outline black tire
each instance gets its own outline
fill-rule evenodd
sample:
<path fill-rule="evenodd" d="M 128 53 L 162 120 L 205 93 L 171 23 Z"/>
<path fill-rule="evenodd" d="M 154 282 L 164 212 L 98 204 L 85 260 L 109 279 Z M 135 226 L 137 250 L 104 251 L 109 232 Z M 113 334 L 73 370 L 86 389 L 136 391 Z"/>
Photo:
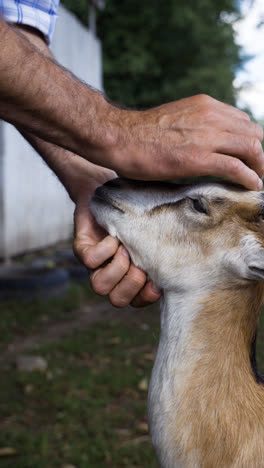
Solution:
<path fill-rule="evenodd" d="M 59 268 L 53 269 L 42 267 L 43 268 L 31 267 L 18 266 L 14 267 L 4 267 L 0 268 L 0 298 L 4 299 L 8 299 L 20 297 L 25 299 L 37 296 L 46 299 L 64 294 L 66 292 L 69 279 L 69 274 L 65 269 Z"/>
<path fill-rule="evenodd" d="M 31 264 L 32 267 L 46 267 L 51 269 L 55 267 L 62 268 L 68 271 L 71 281 L 78 282 L 85 282 L 89 280 L 89 276 L 88 269 L 83 265 L 81 263 L 75 256 L 72 249 L 64 249 L 59 251 L 52 257 L 36 258 Z"/>
<path fill-rule="evenodd" d="M 59 266 L 66 268 L 69 273 L 71 280 L 77 282 L 84 282 L 89 280 L 89 275 L 88 270 L 77 258 L 74 254 L 72 249 L 63 249 L 56 252 L 55 263 Z"/>

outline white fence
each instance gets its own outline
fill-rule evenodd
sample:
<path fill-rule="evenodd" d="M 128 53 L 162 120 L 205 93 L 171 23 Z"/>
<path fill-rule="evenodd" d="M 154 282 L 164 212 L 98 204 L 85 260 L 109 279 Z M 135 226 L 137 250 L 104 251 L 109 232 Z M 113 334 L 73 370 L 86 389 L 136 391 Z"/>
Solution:
<path fill-rule="evenodd" d="M 73 220 L 72 222 L 73 205 L 63 187 L 54 175 L 41 159 L 30 146 L 11 125 L 0 121 L 0 256 L 5 259 L 17 254 L 44 247 L 70 237 L 72 233 Z M 61 6 L 52 45 L 52 51 L 59 62 L 72 71 L 80 78 L 97 89 L 102 89 L 101 45 L 99 40 L 88 30 L 80 24 L 78 20 Z"/>

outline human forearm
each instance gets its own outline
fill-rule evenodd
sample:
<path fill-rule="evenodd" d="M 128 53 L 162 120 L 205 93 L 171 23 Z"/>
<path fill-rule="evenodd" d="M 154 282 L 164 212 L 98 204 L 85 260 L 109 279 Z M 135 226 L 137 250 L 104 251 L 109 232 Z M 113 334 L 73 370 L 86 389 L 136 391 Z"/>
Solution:
<path fill-rule="evenodd" d="M 113 171 L 97 166 L 66 150 L 22 130 L 22 133 L 56 174 L 68 192 L 76 206 L 74 219 L 75 231 L 74 250 L 79 259 L 90 269 L 97 269 L 91 276 L 91 284 L 99 294 L 108 295 L 111 301 L 118 306 L 126 305 L 132 302 L 136 306 L 143 306 L 154 302 L 159 299 L 160 293 L 151 282 L 146 283 L 146 276 L 141 270 L 130 264 L 129 257 L 124 247 L 119 245 L 118 240 L 106 235 L 96 223 L 90 211 L 89 200 L 95 188 L 115 176 Z M 44 54 L 50 56 L 50 52 L 42 38 L 33 30 L 23 26 L 15 26 L 29 39 L 34 46 Z"/>
<path fill-rule="evenodd" d="M 0 41 L 1 45 L 0 68 L 0 117 L 16 125 L 25 130 L 73 151 L 100 164 L 104 163 L 102 156 L 102 145 L 106 149 L 108 145 L 108 132 L 111 125 L 111 107 L 101 95 L 82 83 L 61 67 L 50 57 L 40 51 L 21 33 L 8 25 L 0 18 Z M 107 129 L 105 124 L 106 120 L 108 124 Z M 109 154 L 111 149 L 109 144 Z"/>
<path fill-rule="evenodd" d="M 46 141 L 18 127 L 18 129 L 27 140 L 41 156 L 47 164 L 57 176 L 66 189 L 72 200 L 77 203 L 83 193 L 86 198 L 88 193 L 92 194 L 97 185 L 103 184 L 108 179 L 115 177 L 115 173 L 113 171 L 97 166 L 69 151 L 52 143 Z M 23 25 L 14 25 L 13 28 L 25 37 L 45 56 L 52 58 L 52 54 L 43 39 L 36 30 Z"/>
<path fill-rule="evenodd" d="M 67 191 L 70 197 L 75 204 L 83 197 L 88 201 L 89 195 L 91 195 L 97 186 L 116 176 L 114 172 L 108 169 L 96 165 L 71 152 L 39 138 L 31 134 L 21 131 L 22 134 L 27 140 L 36 150 L 47 164 L 57 176 Z"/>
<path fill-rule="evenodd" d="M 108 179 L 115 177 L 115 173 L 113 171 L 97 166 L 69 151 L 52 143 L 46 141 L 24 130 L 20 126 L 16 127 L 41 156 L 47 164 L 57 176 L 64 186 L 72 200 L 76 203 L 84 193 L 87 198 L 88 193 L 92 194 L 97 185 L 103 184 Z M 13 25 L 14 30 L 19 32 L 31 42 L 37 50 L 47 57 L 52 58 L 52 54 L 43 39 L 36 30 L 23 25 Z"/>

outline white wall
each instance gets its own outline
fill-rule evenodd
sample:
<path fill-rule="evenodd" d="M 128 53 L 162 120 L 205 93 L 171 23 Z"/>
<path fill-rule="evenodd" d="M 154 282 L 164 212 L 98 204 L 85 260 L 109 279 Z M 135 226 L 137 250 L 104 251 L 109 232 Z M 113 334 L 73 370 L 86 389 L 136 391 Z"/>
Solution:
<path fill-rule="evenodd" d="M 68 238 L 72 235 L 73 221 L 72 223 L 73 205 L 63 187 L 50 170 L 30 146 L 11 125 L 0 121 L 0 257 L 7 258 L 16 254 L 43 247 Z M 87 29 L 82 26 L 76 18 L 61 6 L 53 39 L 52 50 L 58 61 L 87 83 L 98 89 L 102 89 L 101 47 L 100 42 Z"/>

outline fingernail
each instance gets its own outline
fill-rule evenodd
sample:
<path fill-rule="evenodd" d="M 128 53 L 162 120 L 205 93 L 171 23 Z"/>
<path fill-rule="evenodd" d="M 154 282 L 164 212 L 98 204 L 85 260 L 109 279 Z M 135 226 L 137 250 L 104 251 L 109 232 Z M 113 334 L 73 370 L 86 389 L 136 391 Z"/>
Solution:
<path fill-rule="evenodd" d="M 122 245 L 121 251 L 124 256 L 128 258 L 130 257 L 128 252 L 126 248 L 123 246 Z"/>
<path fill-rule="evenodd" d="M 162 291 L 161 290 L 152 280 L 151 283 L 151 288 L 154 293 L 160 295 Z"/>
<path fill-rule="evenodd" d="M 263 186 L 263 182 L 260 178 L 258 184 L 258 190 L 262 190 Z"/>

